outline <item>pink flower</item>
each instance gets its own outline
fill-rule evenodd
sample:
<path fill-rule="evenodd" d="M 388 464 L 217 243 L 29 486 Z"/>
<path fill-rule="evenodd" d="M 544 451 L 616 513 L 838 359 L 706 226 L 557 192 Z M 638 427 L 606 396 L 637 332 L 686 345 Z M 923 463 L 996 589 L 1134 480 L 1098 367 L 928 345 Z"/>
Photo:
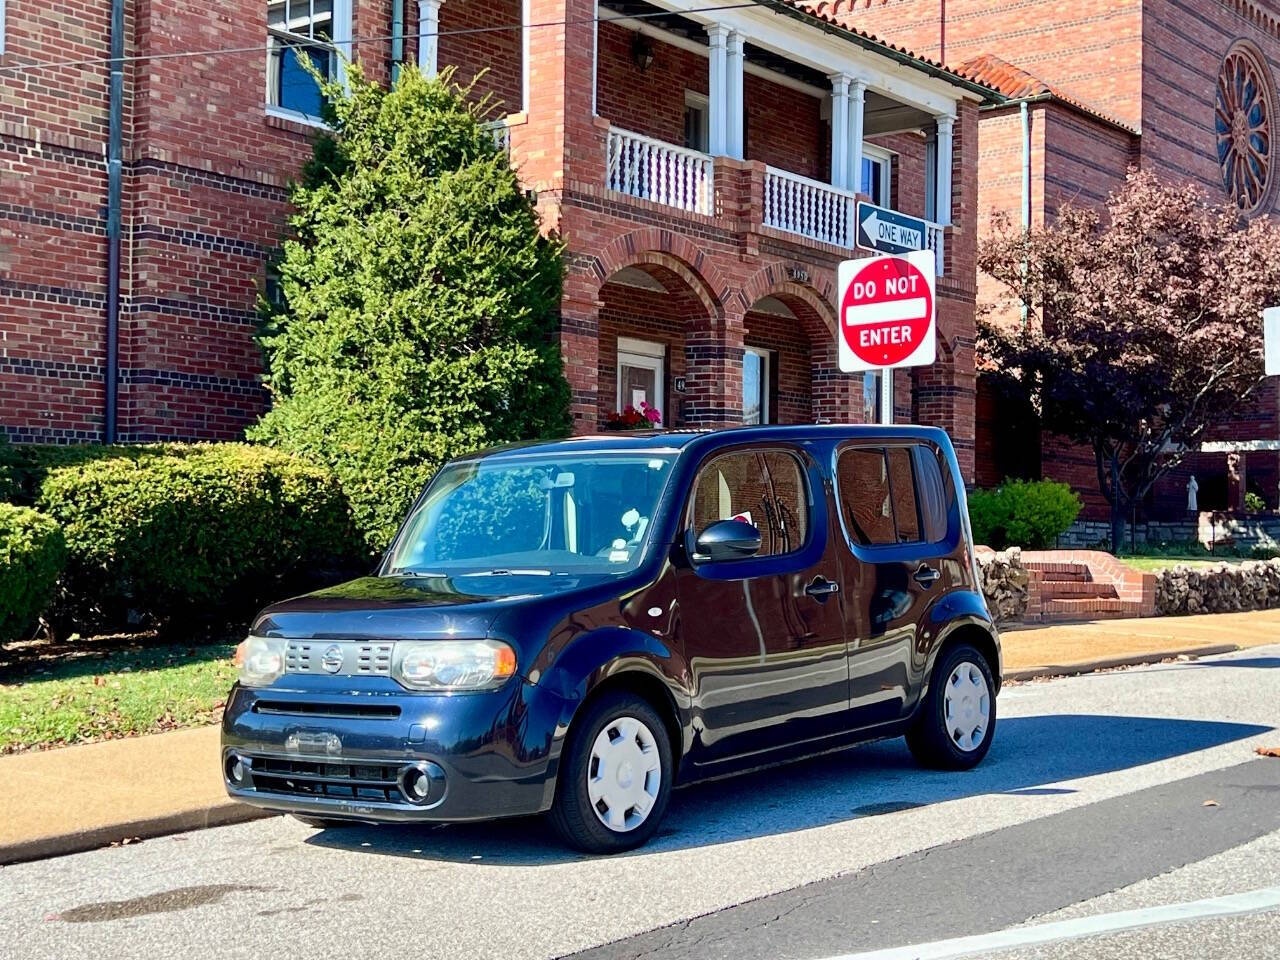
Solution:
<path fill-rule="evenodd" d="M 642 401 L 640 405 L 642 412 L 647 420 L 652 423 L 657 424 L 661 423 L 661 415 L 659 410 L 646 402 Z"/>

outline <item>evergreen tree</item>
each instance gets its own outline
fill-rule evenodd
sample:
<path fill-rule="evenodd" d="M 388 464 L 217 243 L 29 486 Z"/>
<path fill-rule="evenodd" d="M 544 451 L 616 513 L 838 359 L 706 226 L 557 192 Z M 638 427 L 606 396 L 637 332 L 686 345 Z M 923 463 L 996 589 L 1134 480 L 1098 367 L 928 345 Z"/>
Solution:
<path fill-rule="evenodd" d="M 568 397 L 555 330 L 563 276 L 561 245 L 541 235 L 536 214 L 491 131 L 482 126 L 486 103 L 472 104 L 448 74 L 432 80 L 407 67 L 389 91 L 367 80 L 356 65 L 348 67 L 349 91 L 328 85 L 330 133 L 323 134 L 290 197 L 294 210 L 278 266 L 280 303 L 265 305 L 259 341 L 265 353 L 273 407 L 250 432 L 251 437 L 316 459 L 336 471 L 371 549 L 387 545 L 408 506 L 443 460 L 502 442 L 564 434 L 568 426 Z"/>

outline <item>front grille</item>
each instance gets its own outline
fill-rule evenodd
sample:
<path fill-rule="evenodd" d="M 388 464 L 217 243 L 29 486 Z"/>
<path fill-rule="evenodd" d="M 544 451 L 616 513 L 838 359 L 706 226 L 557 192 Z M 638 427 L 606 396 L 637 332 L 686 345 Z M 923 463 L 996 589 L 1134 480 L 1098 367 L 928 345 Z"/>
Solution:
<path fill-rule="evenodd" d="M 286 645 L 285 658 L 285 672 L 356 676 L 390 676 L 393 642 L 376 642 L 368 643 L 344 641 L 306 640 L 289 640 Z M 335 648 L 341 656 L 341 662 L 336 670 L 325 667 L 326 655 Z"/>
<path fill-rule="evenodd" d="M 320 702 L 258 699 L 253 705 L 254 712 L 264 714 L 318 716 L 337 718 L 362 719 L 394 719 L 400 716 L 401 710 L 400 706 L 362 703 L 328 703 Z"/>
<path fill-rule="evenodd" d="M 308 797 L 323 797 L 352 800 L 367 800 L 387 803 L 408 804 L 397 785 L 398 766 L 378 764 L 357 764 L 337 762 L 285 759 L 249 756 L 253 790 L 259 792 Z"/>

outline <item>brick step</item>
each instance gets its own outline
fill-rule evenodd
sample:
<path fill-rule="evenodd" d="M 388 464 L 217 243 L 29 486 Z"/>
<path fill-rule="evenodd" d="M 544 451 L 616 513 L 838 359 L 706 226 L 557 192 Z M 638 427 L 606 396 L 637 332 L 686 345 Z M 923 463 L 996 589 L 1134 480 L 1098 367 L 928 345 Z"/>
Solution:
<path fill-rule="evenodd" d="M 1041 595 L 1045 600 L 1060 599 L 1117 598 L 1115 587 L 1109 583 L 1087 580 L 1087 581 L 1046 579 L 1041 582 Z"/>
<path fill-rule="evenodd" d="M 1044 601 L 1041 620 L 1081 620 L 1137 617 L 1141 615 L 1141 604 L 1135 601 L 1091 598 L 1087 599 L 1057 599 Z"/>
<path fill-rule="evenodd" d="M 1032 562 L 1026 564 L 1027 568 L 1042 573 L 1045 580 L 1066 581 L 1087 581 L 1091 579 L 1091 574 L 1089 568 L 1083 564 Z"/>

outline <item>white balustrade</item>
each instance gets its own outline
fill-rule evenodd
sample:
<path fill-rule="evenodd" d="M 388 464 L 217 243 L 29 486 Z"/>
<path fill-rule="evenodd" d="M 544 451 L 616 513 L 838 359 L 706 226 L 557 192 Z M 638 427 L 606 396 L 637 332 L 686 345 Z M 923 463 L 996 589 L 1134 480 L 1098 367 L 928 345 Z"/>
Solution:
<path fill-rule="evenodd" d="M 935 258 L 936 276 L 943 276 L 945 272 L 944 244 L 945 234 L 945 226 L 931 221 L 926 221 L 926 247 L 934 252 Z"/>
<path fill-rule="evenodd" d="M 608 158 L 606 185 L 610 189 L 694 213 L 711 214 L 714 208 L 714 170 L 712 158 L 706 154 L 612 127 L 608 137 Z"/>
<path fill-rule="evenodd" d="M 848 248 L 853 246 L 853 221 L 856 196 L 853 192 L 772 167 L 767 167 L 764 182 L 764 202 L 763 221 L 766 225 L 826 243 Z"/>

